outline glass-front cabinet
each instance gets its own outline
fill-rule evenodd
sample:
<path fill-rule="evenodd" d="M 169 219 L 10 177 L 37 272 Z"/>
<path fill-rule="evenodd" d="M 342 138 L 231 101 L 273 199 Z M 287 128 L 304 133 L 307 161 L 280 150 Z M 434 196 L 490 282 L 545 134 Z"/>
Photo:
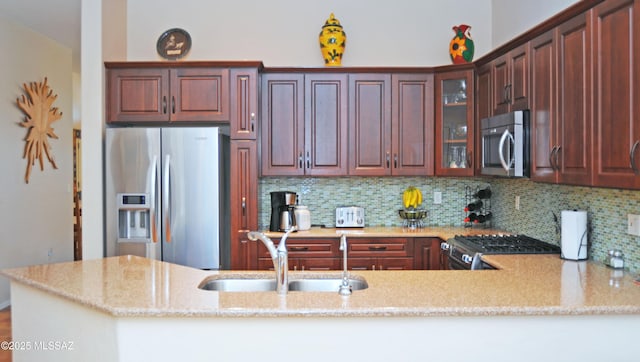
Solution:
<path fill-rule="evenodd" d="M 473 110 L 473 69 L 436 72 L 435 79 L 436 128 L 435 139 L 436 143 L 435 164 L 435 175 L 450 176 L 474 176 L 474 133 Z"/>

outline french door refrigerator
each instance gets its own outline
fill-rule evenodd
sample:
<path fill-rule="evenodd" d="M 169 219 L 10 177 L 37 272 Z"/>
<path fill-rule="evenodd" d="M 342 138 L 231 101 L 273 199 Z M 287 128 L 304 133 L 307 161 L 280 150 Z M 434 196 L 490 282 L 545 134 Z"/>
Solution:
<path fill-rule="evenodd" d="M 226 128 L 214 127 L 188 127 L 154 128 L 127 127 L 127 128 L 106 128 L 105 161 L 105 256 L 137 255 L 201 269 L 228 269 L 230 260 L 229 165 L 229 140 Z"/>

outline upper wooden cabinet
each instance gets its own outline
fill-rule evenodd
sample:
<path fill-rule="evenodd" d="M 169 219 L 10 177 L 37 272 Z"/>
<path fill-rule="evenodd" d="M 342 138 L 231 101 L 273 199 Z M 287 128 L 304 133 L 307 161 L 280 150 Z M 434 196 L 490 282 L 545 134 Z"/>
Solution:
<path fill-rule="evenodd" d="M 528 91 L 529 93 L 529 73 L 528 44 L 524 44 L 513 49 L 507 53 L 497 58 L 491 62 L 491 79 L 493 110 L 493 114 L 499 114 L 517 110 L 529 109 Z"/>
<path fill-rule="evenodd" d="M 255 140 L 257 135 L 258 105 L 258 68 L 233 68 L 230 72 L 230 137 L 233 139 L 248 139 Z"/>
<path fill-rule="evenodd" d="M 436 73 L 435 80 L 436 87 L 435 96 L 436 111 L 435 146 L 435 153 L 436 175 L 457 176 L 474 176 L 474 131 L 475 127 L 473 113 L 473 70 L 463 70 Z"/>
<path fill-rule="evenodd" d="M 306 74 L 305 79 L 305 96 L 304 100 L 305 118 L 304 169 L 306 175 L 326 176 L 343 175 L 347 173 L 347 103 L 347 74 Z"/>
<path fill-rule="evenodd" d="M 262 175 L 268 176 L 283 175 L 315 175 L 320 176 L 343 175 L 347 174 L 347 74 L 342 74 L 269 73 L 262 76 Z"/>
<path fill-rule="evenodd" d="M 124 67 L 110 68 L 107 63 L 107 122 L 152 122 L 175 121 L 229 121 L 229 70 L 209 67 L 181 67 L 177 68 L 157 67 L 141 67 L 133 64 L 128 68 Z"/>
<path fill-rule="evenodd" d="M 433 175 L 434 170 L 433 157 L 433 132 L 434 128 L 433 111 L 433 74 L 374 74 L 350 74 L 349 79 L 349 174 L 365 176 L 406 175 Z"/>
<path fill-rule="evenodd" d="M 593 98 L 594 114 L 593 125 L 594 169 L 593 186 L 629 188 L 640 189 L 640 123 L 638 119 L 640 111 L 640 62 L 634 52 L 640 48 L 640 1 L 628 0 L 608 0 L 595 7 L 592 12 L 593 35 L 594 85 Z"/>
<path fill-rule="evenodd" d="M 591 181 L 591 113 L 590 108 L 591 82 L 591 64 L 590 33 L 586 14 L 582 14 L 531 41 L 531 146 L 531 179 L 536 181 L 583 185 L 589 185 Z"/>
<path fill-rule="evenodd" d="M 433 108 L 434 76 L 430 74 L 392 74 L 392 142 L 391 146 L 393 158 L 392 175 L 413 176 L 434 175 L 434 112 Z"/>

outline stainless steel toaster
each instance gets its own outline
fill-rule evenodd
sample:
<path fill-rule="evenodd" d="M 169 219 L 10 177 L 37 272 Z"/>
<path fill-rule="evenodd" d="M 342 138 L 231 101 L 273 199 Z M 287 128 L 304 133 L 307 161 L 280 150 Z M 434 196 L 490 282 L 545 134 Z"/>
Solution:
<path fill-rule="evenodd" d="M 365 215 L 364 208 L 355 206 L 346 206 L 342 207 L 336 207 L 336 216 L 335 225 L 337 228 L 358 227 L 365 227 Z"/>

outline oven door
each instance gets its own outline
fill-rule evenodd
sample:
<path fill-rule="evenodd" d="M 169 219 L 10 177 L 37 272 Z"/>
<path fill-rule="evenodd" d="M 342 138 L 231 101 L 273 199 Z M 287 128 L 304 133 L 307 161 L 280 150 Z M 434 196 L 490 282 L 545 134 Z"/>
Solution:
<path fill-rule="evenodd" d="M 460 261 L 452 256 L 448 256 L 449 260 L 448 266 L 449 264 L 449 270 L 469 270 L 471 269 L 471 265 Z"/>

